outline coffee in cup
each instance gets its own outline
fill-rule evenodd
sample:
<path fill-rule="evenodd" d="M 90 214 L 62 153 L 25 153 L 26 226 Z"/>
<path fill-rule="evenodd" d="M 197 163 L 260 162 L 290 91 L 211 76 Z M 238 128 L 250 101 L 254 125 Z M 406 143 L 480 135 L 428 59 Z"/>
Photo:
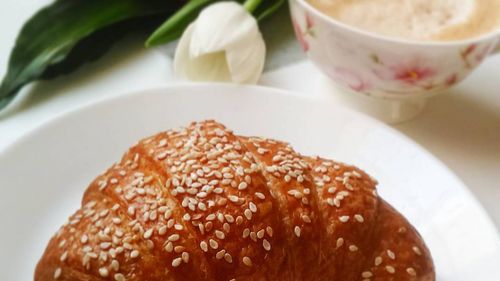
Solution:
<path fill-rule="evenodd" d="M 307 1 L 320 11 L 333 18 L 348 25 L 384 36 L 394 37 L 422 41 L 454 41 L 478 37 L 500 28 L 500 0 L 309 0 Z"/>

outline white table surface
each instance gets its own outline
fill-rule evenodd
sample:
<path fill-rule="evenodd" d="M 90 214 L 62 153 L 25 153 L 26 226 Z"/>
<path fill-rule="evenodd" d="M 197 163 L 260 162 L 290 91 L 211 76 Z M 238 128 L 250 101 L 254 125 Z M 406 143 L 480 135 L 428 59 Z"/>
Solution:
<path fill-rule="evenodd" d="M 471 76 L 447 93 L 433 98 L 423 113 L 413 120 L 393 127 L 405 134 L 430 151 L 453 170 L 468 186 L 483 205 L 499 229 L 500 227 L 500 54 L 490 58 L 477 69 Z M 142 49 L 142 38 L 138 36 L 129 36 L 98 62 L 87 65 L 74 73 L 51 81 L 38 83 L 26 88 L 12 106 L 6 111 L 0 113 L 0 152 L 17 139 L 39 125 L 78 107 L 127 92 L 177 82 L 172 74 L 170 57 L 173 47 L 151 50 Z M 346 103 L 342 97 L 346 94 L 331 89 L 328 81 L 301 53 L 292 37 L 284 14 L 275 18 L 272 25 L 267 25 L 265 34 L 274 34 L 266 37 L 269 44 L 269 56 L 267 69 L 259 84 L 297 91 L 312 98 L 330 100 L 339 103 Z M 9 53 L 15 38 L 23 22 L 40 7 L 49 2 L 45 0 L 1 0 L 0 5 L 0 76 L 5 73 Z"/>

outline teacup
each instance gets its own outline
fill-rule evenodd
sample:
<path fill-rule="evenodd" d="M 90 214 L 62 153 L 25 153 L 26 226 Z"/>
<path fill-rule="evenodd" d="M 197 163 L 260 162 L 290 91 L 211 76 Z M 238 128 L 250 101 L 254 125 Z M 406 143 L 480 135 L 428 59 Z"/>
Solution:
<path fill-rule="evenodd" d="M 429 96 L 442 92 L 463 79 L 495 50 L 500 38 L 500 29 L 479 37 L 457 41 L 416 41 L 387 37 L 355 28 L 338 21 L 324 14 L 304 0 L 289 0 L 292 20 L 297 38 L 303 49 L 314 64 L 318 67 L 329 77 L 344 89 L 377 98 L 382 98 L 385 102 L 376 104 L 381 99 L 373 99 L 375 107 L 385 106 L 383 110 L 377 109 L 378 115 L 385 121 L 394 123 L 410 119 L 417 115 L 423 108 Z"/>

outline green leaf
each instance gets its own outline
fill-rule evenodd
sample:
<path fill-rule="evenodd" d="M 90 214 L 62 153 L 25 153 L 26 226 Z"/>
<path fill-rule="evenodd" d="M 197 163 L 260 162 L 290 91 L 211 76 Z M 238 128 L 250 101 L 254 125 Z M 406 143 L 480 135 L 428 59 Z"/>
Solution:
<path fill-rule="evenodd" d="M 253 13 L 261 3 L 263 1 L 261 0 L 246 0 L 243 4 L 244 8 L 250 13 Z"/>
<path fill-rule="evenodd" d="M 140 26 L 160 15 L 164 16 L 173 12 L 181 5 L 181 1 L 149 0 L 59 0 L 37 12 L 22 28 L 10 57 L 7 72 L 0 86 L 0 109 L 5 108 L 23 86 L 35 80 L 52 78 L 62 74 L 71 72 L 87 61 L 95 60 L 105 53 L 113 43 L 119 39 L 128 31 Z"/>
<path fill-rule="evenodd" d="M 194 20 L 195 20 L 201 10 L 207 5 L 217 1 L 211 0 L 191 0 L 186 4 L 178 11 L 174 15 L 169 18 L 158 28 L 152 34 L 145 43 L 146 47 L 150 47 L 158 45 L 167 43 L 176 39 L 180 37 L 187 26 Z"/>
<path fill-rule="evenodd" d="M 212 0 L 191 0 L 181 8 L 181 9 L 168 19 L 149 37 L 145 43 L 146 47 L 150 47 L 168 43 L 180 37 L 187 26 L 193 21 L 194 21 L 203 8 L 208 5 L 220 1 Z M 236 1 L 240 3 L 260 21 L 277 11 L 285 2 L 285 0 L 246 0 L 248 1 L 240 0 Z"/>
<path fill-rule="evenodd" d="M 254 14 L 258 21 L 261 21 L 276 12 L 286 1 L 284 0 L 275 0 L 273 1 L 264 1 L 263 5 L 260 5 L 253 14 Z"/>

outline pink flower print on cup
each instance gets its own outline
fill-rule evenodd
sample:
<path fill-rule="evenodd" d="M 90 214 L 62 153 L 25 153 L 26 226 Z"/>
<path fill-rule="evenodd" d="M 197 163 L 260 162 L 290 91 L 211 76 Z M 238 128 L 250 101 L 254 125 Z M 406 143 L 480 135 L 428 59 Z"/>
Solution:
<path fill-rule="evenodd" d="M 313 25 L 313 21 L 312 19 L 308 13 L 305 14 L 306 26 L 307 30 L 311 30 L 314 24 Z"/>
<path fill-rule="evenodd" d="M 460 52 L 460 56 L 466 67 L 467 68 L 471 68 L 473 67 L 473 63 L 469 61 L 472 54 L 477 48 L 477 44 L 472 44 L 468 46 L 465 49 Z"/>
<path fill-rule="evenodd" d="M 478 44 L 471 44 L 468 46 L 460 52 L 460 56 L 466 67 L 466 68 L 470 69 L 475 67 L 477 65 L 490 53 L 493 48 L 495 44 L 490 44 L 486 45 L 481 48 L 478 48 Z"/>
<path fill-rule="evenodd" d="M 457 73 L 455 73 L 451 74 L 448 78 L 446 78 L 444 85 L 447 86 L 451 86 L 457 83 L 458 81 L 458 77 Z"/>
<path fill-rule="evenodd" d="M 299 43 L 306 53 L 309 49 L 309 44 L 305 37 L 309 36 L 307 35 L 314 36 L 313 29 L 313 24 L 314 26 L 312 19 L 309 15 L 310 14 L 305 14 L 305 23 L 306 27 L 303 31 L 298 21 L 294 18 L 292 18 L 292 22 L 296 36 L 299 42 Z"/>
<path fill-rule="evenodd" d="M 434 78 L 437 73 L 434 69 L 422 63 L 422 60 L 415 58 L 399 64 L 392 65 L 382 60 L 376 55 L 372 55 L 371 59 L 377 66 L 371 70 L 379 79 L 386 81 L 392 81 L 401 82 L 402 85 L 407 86 L 414 86 L 428 88 L 432 85 L 432 78 Z"/>
<path fill-rule="evenodd" d="M 359 92 L 367 92 L 371 87 L 370 83 L 364 79 L 361 75 L 350 69 L 342 67 L 333 67 L 333 70 L 329 73 L 331 77 L 340 83 L 345 85 L 354 91 Z"/>
<path fill-rule="evenodd" d="M 410 91 L 421 90 L 421 89 L 428 90 L 433 90 L 438 86 L 435 82 L 437 71 L 423 63 L 420 59 L 415 58 L 408 61 L 403 62 L 400 64 L 393 65 L 380 61 L 377 63 L 377 67 L 372 72 L 381 80 L 389 82 L 397 82 L 394 86 L 403 87 Z"/>
<path fill-rule="evenodd" d="M 302 31 L 299 25 L 295 19 L 292 19 L 293 26 L 296 34 L 297 40 L 298 38 L 299 43 L 304 51 L 307 52 L 309 49 L 309 45 L 307 41 L 306 42 L 304 34 Z"/>
<path fill-rule="evenodd" d="M 405 65 L 401 65 L 393 68 L 394 74 L 394 79 L 401 81 L 406 84 L 415 85 L 420 83 L 434 76 L 436 72 L 430 68 L 418 66 L 419 65 L 411 65 L 409 66 Z"/>

